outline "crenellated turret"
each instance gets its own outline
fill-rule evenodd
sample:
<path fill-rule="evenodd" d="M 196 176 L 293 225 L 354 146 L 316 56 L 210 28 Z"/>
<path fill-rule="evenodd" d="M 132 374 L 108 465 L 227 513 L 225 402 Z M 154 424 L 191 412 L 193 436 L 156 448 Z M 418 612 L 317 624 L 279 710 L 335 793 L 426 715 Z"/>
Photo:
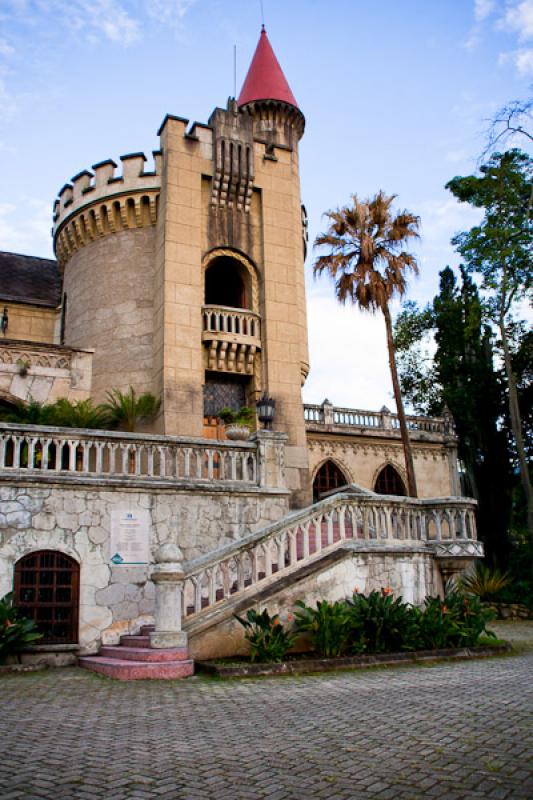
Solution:
<path fill-rule="evenodd" d="M 85 170 L 77 174 L 60 191 L 54 205 L 54 225 L 53 229 L 54 247 L 59 264 L 63 267 L 72 254 L 88 243 L 100 237 L 126 229 L 155 225 L 157 218 L 158 200 L 161 187 L 161 167 L 162 155 L 160 151 L 153 151 L 154 169 L 145 171 L 146 157 L 143 153 L 128 154 L 120 157 L 122 164 L 122 174 L 116 174 L 117 163 L 109 158 L 92 166 L 93 172 Z"/>

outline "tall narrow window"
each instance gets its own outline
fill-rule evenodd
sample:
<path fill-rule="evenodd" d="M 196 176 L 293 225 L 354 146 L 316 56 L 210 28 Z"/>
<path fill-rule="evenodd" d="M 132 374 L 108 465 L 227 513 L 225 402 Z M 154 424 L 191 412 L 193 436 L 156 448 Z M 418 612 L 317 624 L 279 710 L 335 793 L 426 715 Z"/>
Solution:
<path fill-rule="evenodd" d="M 67 313 L 67 296 L 65 292 L 63 295 L 63 299 L 61 312 L 60 333 L 60 343 L 63 345 L 65 342 L 66 315 Z"/>
<path fill-rule="evenodd" d="M 407 495 L 404 483 L 397 470 L 392 465 L 387 464 L 379 473 L 375 483 L 374 491 L 379 494 L 405 496 Z"/>
<path fill-rule="evenodd" d="M 333 461 L 328 460 L 320 468 L 315 477 L 313 484 L 313 496 L 314 502 L 318 501 L 323 493 L 331 491 L 347 484 L 348 480 L 338 466 Z"/>

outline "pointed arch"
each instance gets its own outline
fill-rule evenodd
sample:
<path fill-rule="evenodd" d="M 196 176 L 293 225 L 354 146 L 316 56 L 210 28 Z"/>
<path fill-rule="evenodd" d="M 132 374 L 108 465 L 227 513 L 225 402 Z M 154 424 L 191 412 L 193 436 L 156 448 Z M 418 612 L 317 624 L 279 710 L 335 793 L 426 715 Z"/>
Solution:
<path fill-rule="evenodd" d="M 347 469 L 333 459 L 329 458 L 321 463 L 316 470 L 313 479 L 313 501 L 317 502 L 322 494 L 339 488 L 352 482 Z"/>
<path fill-rule="evenodd" d="M 373 489 L 377 494 L 403 496 L 407 496 L 406 482 L 398 466 L 388 462 L 379 468 L 374 478 Z"/>

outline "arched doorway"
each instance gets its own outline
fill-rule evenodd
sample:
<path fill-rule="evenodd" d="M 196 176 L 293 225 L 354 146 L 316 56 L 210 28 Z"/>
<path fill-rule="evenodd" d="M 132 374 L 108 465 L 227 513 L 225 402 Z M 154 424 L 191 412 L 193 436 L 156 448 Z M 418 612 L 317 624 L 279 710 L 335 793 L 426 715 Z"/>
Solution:
<path fill-rule="evenodd" d="M 320 468 L 316 474 L 313 483 L 313 501 L 317 502 L 324 493 L 334 490 L 349 483 L 348 480 L 340 468 L 332 461 L 328 459 Z"/>
<path fill-rule="evenodd" d="M 390 464 L 386 464 L 381 470 L 378 475 L 375 482 L 374 491 L 379 494 L 389 495 L 406 496 L 407 494 L 404 482 L 396 469 Z"/>
<path fill-rule="evenodd" d="M 245 309 L 250 307 L 249 275 L 240 262 L 236 259 L 226 256 L 218 256 L 211 261 L 205 272 L 205 304 Z"/>
<path fill-rule="evenodd" d="M 42 643 L 76 643 L 78 639 L 79 581 L 79 564 L 73 559 L 60 551 L 44 550 L 26 555 L 15 564 L 15 583 L 14 588 L 15 604 L 26 617 L 34 620 L 39 630 L 43 635 Z"/>

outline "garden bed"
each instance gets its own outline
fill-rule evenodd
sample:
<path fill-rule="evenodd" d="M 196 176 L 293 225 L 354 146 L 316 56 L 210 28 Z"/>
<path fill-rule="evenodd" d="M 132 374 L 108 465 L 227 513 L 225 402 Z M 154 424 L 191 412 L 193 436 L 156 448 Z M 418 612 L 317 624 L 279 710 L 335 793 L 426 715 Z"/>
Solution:
<path fill-rule="evenodd" d="M 196 672 L 222 677 L 247 677 L 315 673 L 397 665 L 401 664 L 424 663 L 446 660 L 461 660 L 509 654 L 513 650 L 509 643 L 433 650 L 365 655 L 344 656 L 335 658 L 322 658 L 314 654 L 294 656 L 280 663 L 260 663 L 234 659 L 215 661 L 195 662 Z"/>

